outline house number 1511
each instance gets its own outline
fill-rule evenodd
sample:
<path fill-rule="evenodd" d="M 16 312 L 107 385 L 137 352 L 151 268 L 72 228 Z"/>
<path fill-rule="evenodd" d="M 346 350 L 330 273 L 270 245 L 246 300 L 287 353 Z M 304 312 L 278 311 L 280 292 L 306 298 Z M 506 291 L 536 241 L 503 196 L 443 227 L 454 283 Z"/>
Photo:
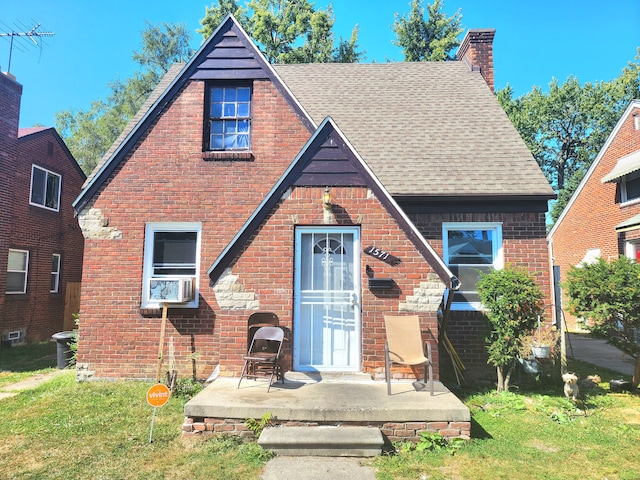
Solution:
<path fill-rule="evenodd" d="M 374 246 L 369 246 L 365 248 L 364 253 L 379 259 L 391 265 L 397 265 L 400 263 L 400 259 L 392 255 L 388 252 L 384 250 L 378 248 Z"/>

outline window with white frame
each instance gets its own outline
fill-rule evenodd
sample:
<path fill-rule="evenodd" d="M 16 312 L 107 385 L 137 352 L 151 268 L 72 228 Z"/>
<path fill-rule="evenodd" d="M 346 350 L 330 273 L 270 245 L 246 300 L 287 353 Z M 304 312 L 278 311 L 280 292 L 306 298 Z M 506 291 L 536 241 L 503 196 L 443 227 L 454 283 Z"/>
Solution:
<path fill-rule="evenodd" d="M 216 85 L 209 88 L 209 150 L 248 150 L 250 146 L 251 100 L 251 89 L 250 85 L 239 86 L 235 85 L 223 86 Z"/>
<path fill-rule="evenodd" d="M 50 290 L 51 293 L 58 293 L 59 291 L 60 272 L 61 258 L 61 254 L 53 254 L 52 257 L 51 283 Z"/>
<path fill-rule="evenodd" d="M 32 165 L 31 187 L 30 196 L 30 204 L 56 211 L 59 211 L 61 183 L 61 176 L 44 168 Z"/>
<path fill-rule="evenodd" d="M 622 203 L 626 202 L 637 201 L 640 197 L 640 173 L 636 173 L 631 175 L 624 177 L 621 183 L 621 189 Z"/>
<path fill-rule="evenodd" d="M 455 307 L 459 309 L 480 309 L 480 301 L 476 286 L 480 273 L 503 268 L 502 243 L 502 227 L 500 223 L 443 223 L 443 245 L 444 259 L 453 274 L 457 276 L 461 283 L 461 289 L 455 293 L 453 301 Z"/>
<path fill-rule="evenodd" d="M 197 222 L 181 223 L 171 223 L 159 222 L 146 224 L 143 282 L 142 308 L 157 308 L 161 306 L 158 301 L 151 298 L 150 292 L 151 284 L 155 285 L 159 279 L 192 279 L 195 292 L 192 299 L 186 303 L 173 305 L 174 307 L 193 308 L 198 307 L 197 280 L 199 275 L 201 223 Z"/>
<path fill-rule="evenodd" d="M 6 285 L 6 294 L 22 294 L 26 293 L 27 285 L 27 280 L 29 257 L 29 252 L 25 250 L 18 250 L 10 249 L 8 253 L 7 278 Z"/>

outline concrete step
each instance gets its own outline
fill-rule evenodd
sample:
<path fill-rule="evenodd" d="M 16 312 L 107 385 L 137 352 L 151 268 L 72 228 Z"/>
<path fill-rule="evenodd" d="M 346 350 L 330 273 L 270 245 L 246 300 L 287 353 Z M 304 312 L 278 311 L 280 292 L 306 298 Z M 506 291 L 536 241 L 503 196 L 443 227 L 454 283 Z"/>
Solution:
<path fill-rule="evenodd" d="M 380 454 L 384 443 L 381 431 L 377 428 L 352 426 L 348 427 L 322 426 L 292 426 L 288 427 L 282 427 L 264 428 L 257 442 L 264 448 L 275 451 L 278 455 L 287 456 L 315 456 L 350 457 L 371 457 Z"/>

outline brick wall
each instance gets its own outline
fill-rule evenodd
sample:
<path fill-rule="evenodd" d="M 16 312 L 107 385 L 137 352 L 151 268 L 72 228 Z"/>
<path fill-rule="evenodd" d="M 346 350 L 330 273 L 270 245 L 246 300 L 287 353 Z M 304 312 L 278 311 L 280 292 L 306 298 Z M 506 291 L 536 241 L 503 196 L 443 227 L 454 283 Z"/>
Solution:
<path fill-rule="evenodd" d="M 169 308 L 166 349 L 173 342 L 177 366 L 181 373 L 200 378 L 208 376 L 219 360 L 221 344 L 229 342 L 235 333 L 219 328 L 227 321 L 219 317 L 215 295 L 206 272 L 306 142 L 310 135 L 270 82 L 257 80 L 254 85 L 252 132 L 253 160 L 202 160 L 204 82 L 190 82 L 178 95 L 143 138 L 79 216 L 86 236 L 79 349 L 79 362 L 98 377 L 123 377 L 154 378 L 160 334 L 160 312 L 140 312 L 145 222 L 202 222 L 202 245 L 199 277 L 200 307 L 196 309 Z M 93 219 L 89 226 L 85 222 L 88 216 Z"/>
<path fill-rule="evenodd" d="M 318 422 L 292 421 L 279 423 L 275 422 L 277 426 L 285 427 L 290 426 L 337 426 L 341 427 L 358 426 L 367 426 L 373 428 L 379 428 L 389 442 L 407 441 L 412 442 L 420 441 L 422 432 L 436 432 L 448 439 L 457 438 L 470 439 L 471 422 L 451 422 L 447 421 L 421 422 Z M 239 436 L 248 440 L 255 439 L 255 435 L 247 426 L 244 419 L 234 419 L 199 417 L 185 417 L 182 427 L 182 436 L 192 436 L 197 435 L 204 436 L 225 434 Z"/>
<path fill-rule="evenodd" d="M 81 278 L 84 239 L 71 205 L 80 192 L 84 177 L 53 128 L 21 137 L 18 141 L 17 155 L 13 173 L 13 193 L 11 213 L 10 247 L 29 251 L 29 268 L 26 295 L 5 295 L 4 330 L 25 329 L 29 341 L 49 339 L 51 335 L 63 329 L 66 283 L 79 282 Z M 59 212 L 54 211 L 29 204 L 32 164 L 61 175 L 61 191 Z M 61 255 L 59 293 L 51 293 L 52 257 L 53 253 Z"/>
<path fill-rule="evenodd" d="M 14 178 L 13 173 L 17 148 L 17 142 L 22 86 L 9 76 L 0 72 L 0 186 L 0 205 L 6 206 L 11 205 L 13 194 L 12 194 Z M 10 243 L 10 230 L 7 226 L 11 223 L 11 210 L 7 208 L 0 208 L 0 329 L 4 330 L 4 312 L 6 284 L 6 277 L 8 250 Z"/>
<path fill-rule="evenodd" d="M 526 213 L 461 213 L 452 214 L 444 213 L 433 214 L 423 213 L 410 215 L 411 219 L 439 255 L 443 257 L 442 222 L 498 222 L 502 224 L 503 253 L 505 265 L 526 267 L 533 275 L 545 297 L 545 304 L 551 303 L 550 291 L 551 287 L 544 214 L 532 212 Z M 467 369 L 465 375 L 471 379 L 494 375 L 493 367 L 487 365 L 487 356 L 484 339 L 487 333 L 482 313 L 475 311 L 452 311 L 447 328 L 448 336 Z M 444 369 L 450 369 L 450 361 L 445 351 L 440 351 Z"/>
<path fill-rule="evenodd" d="M 620 183 L 602 183 L 601 179 L 613 169 L 620 158 L 633 152 L 640 150 L 640 130 L 635 130 L 633 114 L 640 114 L 640 109 L 634 109 L 622 123 L 618 132 L 602 155 L 580 193 L 566 212 L 561 222 L 556 228 L 552 238 L 552 246 L 553 264 L 560 267 L 561 282 L 565 282 L 567 273 L 571 267 L 580 264 L 589 249 L 600 249 L 601 257 L 605 259 L 615 258 L 624 253 L 624 244 L 627 239 L 634 238 L 634 232 L 616 233 L 615 226 L 640 213 L 640 202 L 627 205 L 621 205 Z M 570 329 L 576 329 L 576 321 L 569 310 L 566 297 L 563 297 L 563 305 Z"/>
<path fill-rule="evenodd" d="M 198 309 L 169 308 L 165 353 L 165 367 L 173 360 L 166 356 L 171 345 L 174 364 L 181 374 L 205 379 L 219 362 L 222 375 L 239 375 L 242 353 L 246 351 L 247 319 L 255 310 L 220 305 L 206 272 L 276 182 L 311 135 L 269 81 L 255 81 L 254 86 L 252 132 L 252 160 L 204 160 L 202 152 L 204 83 L 195 81 L 187 85 L 101 189 L 79 216 L 86 237 L 81 310 L 79 365 L 96 378 L 111 377 L 154 378 L 160 334 L 160 312 L 140 311 L 145 223 L 155 221 L 202 222 L 202 246 L 199 278 L 200 304 Z M 432 271 L 368 188 L 332 188 L 334 207 L 330 225 L 361 224 L 361 245 L 381 245 L 403 260 L 399 268 L 363 255 L 361 264 L 362 292 L 362 368 L 373 375 L 383 375 L 384 312 L 397 312 L 400 304 L 422 287 Z M 293 188 L 253 236 L 228 272 L 250 307 L 275 312 L 286 330 L 292 330 L 294 226 L 328 224 L 321 200 L 323 188 Z M 366 265 L 372 267 L 376 277 L 392 277 L 399 287 L 376 295 L 366 288 Z M 430 311 L 420 312 L 424 330 L 435 346 L 437 304 Z M 291 368 L 291 342 L 287 344 L 285 368 Z M 414 375 L 411 369 L 397 369 L 395 375 Z M 437 349 L 433 349 L 436 375 L 439 363 Z"/>

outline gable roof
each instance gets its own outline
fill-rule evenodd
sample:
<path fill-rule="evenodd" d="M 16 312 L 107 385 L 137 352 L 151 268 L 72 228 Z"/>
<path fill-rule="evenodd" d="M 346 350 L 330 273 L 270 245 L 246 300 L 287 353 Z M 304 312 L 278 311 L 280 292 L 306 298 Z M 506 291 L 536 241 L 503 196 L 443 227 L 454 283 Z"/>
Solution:
<path fill-rule="evenodd" d="M 623 125 L 633 110 L 640 107 L 640 100 L 632 100 L 606 140 L 595 159 L 590 166 L 586 173 L 564 208 L 560 215 L 547 235 L 547 239 L 551 240 L 555 232 L 566 216 L 590 178 L 608 149 L 618 134 Z"/>
<path fill-rule="evenodd" d="M 446 62 L 412 62 L 369 64 L 319 64 L 275 65 L 274 68 L 316 123 L 329 114 L 340 126 L 344 134 L 393 196 L 459 197 L 464 196 L 498 197 L 503 196 L 554 198 L 555 194 L 535 160 L 479 72 L 471 72 L 464 61 Z"/>
<path fill-rule="evenodd" d="M 26 128 L 20 128 L 18 131 L 18 142 L 19 148 L 26 143 L 36 139 L 42 136 L 50 136 L 57 143 L 68 158 L 69 158 L 71 167 L 80 175 L 82 179 L 86 179 L 86 175 L 69 149 L 55 128 L 51 127 L 30 127 Z"/>
<path fill-rule="evenodd" d="M 215 282 L 234 259 L 256 230 L 277 204 L 287 190 L 293 185 L 324 186 L 328 175 L 333 177 L 335 182 L 328 185 L 367 185 L 398 223 L 407 237 L 439 276 L 447 288 L 455 289 L 459 288 L 459 281 L 423 237 L 361 157 L 353 148 L 331 117 L 327 116 L 269 193 L 218 257 L 208 272 L 211 281 Z M 350 166 L 339 170 L 350 172 L 344 177 L 335 175 L 334 166 L 338 161 Z"/>
<path fill-rule="evenodd" d="M 73 204 L 76 211 L 80 212 L 143 135 L 161 112 L 187 82 L 193 79 L 200 80 L 226 79 L 267 78 L 271 79 L 276 87 L 296 112 L 311 133 L 316 127 L 271 66 L 234 17 L 230 13 L 220 25 L 201 46 L 188 63 L 175 65 L 170 69 L 98 164 L 85 183 L 83 190 Z"/>

